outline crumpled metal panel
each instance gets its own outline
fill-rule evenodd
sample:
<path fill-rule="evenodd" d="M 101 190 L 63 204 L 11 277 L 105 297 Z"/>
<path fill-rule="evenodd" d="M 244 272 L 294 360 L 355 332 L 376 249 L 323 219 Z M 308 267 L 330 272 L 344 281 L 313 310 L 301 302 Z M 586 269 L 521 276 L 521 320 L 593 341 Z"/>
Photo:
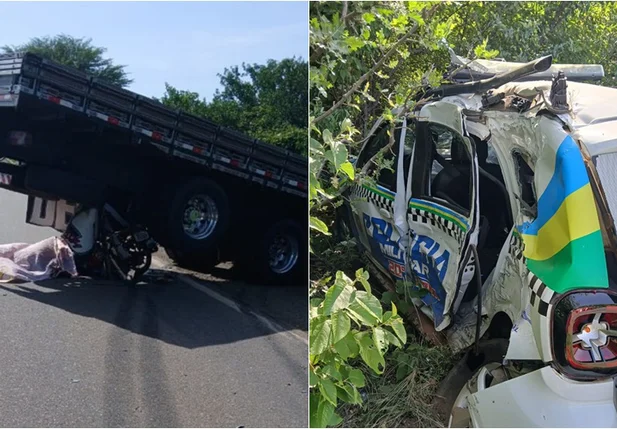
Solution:
<path fill-rule="evenodd" d="M 617 153 L 610 153 L 601 155 L 596 158 L 596 169 L 598 173 L 613 219 L 617 219 Z"/>

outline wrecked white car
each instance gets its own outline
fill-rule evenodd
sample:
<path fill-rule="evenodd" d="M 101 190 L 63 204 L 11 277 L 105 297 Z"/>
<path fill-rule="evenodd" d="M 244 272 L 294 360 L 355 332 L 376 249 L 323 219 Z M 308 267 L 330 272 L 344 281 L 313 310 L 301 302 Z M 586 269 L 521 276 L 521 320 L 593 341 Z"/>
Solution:
<path fill-rule="evenodd" d="M 551 56 L 526 64 L 486 62 L 485 79 L 430 90 L 396 129 L 392 145 L 388 135 L 389 124 L 379 124 L 360 152 L 355 167 L 374 174 L 375 181 L 350 187 L 344 209 L 347 225 L 370 260 L 392 284 L 401 280 L 417 290 L 427 290 L 422 298 L 411 298 L 423 320 L 430 321 L 433 336 L 442 338 L 454 351 L 471 350 L 449 376 L 439 393 L 441 404 L 447 406 L 451 427 L 617 427 L 613 378 L 617 373 L 617 239 L 613 214 L 617 214 L 617 90 L 571 80 L 590 80 L 604 75 L 601 66 L 551 66 Z M 379 153 L 392 161 L 390 169 L 375 161 Z"/>

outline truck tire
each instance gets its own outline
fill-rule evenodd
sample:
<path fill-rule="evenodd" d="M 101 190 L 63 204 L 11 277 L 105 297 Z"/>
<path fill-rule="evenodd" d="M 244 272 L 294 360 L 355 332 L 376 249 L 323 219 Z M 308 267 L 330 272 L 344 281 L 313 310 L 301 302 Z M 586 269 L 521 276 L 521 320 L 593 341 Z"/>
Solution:
<path fill-rule="evenodd" d="M 189 257 L 193 253 L 206 253 L 215 251 L 219 240 L 226 231 L 229 225 L 230 212 L 228 199 L 222 188 L 213 181 L 206 179 L 197 179 L 177 187 L 173 195 L 165 224 L 167 240 L 166 247 L 172 249 L 179 254 L 183 254 Z"/>
<path fill-rule="evenodd" d="M 259 235 L 252 246 L 248 246 L 248 251 L 243 254 L 237 264 L 247 280 L 252 283 L 258 283 L 272 285 L 306 285 L 308 277 L 307 244 L 306 229 L 302 229 L 296 221 L 286 219 L 276 222 Z"/>

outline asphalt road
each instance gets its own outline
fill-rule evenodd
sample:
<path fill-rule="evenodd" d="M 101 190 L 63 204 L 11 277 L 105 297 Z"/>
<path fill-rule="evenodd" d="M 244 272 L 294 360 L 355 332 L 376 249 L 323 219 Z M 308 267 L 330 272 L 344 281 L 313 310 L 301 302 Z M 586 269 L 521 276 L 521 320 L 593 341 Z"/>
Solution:
<path fill-rule="evenodd" d="M 157 254 L 156 263 L 159 268 L 134 290 L 116 283 L 83 279 L 53 280 L 38 283 L 0 284 L 0 426 L 8 427 L 307 427 L 307 308 L 306 287 L 284 288 L 249 285 L 235 281 L 233 271 L 223 266 L 212 276 L 167 271 L 170 261 Z M 25 224 L 25 197 L 0 190 L 0 242 L 33 242 L 47 237 L 54 232 Z"/>

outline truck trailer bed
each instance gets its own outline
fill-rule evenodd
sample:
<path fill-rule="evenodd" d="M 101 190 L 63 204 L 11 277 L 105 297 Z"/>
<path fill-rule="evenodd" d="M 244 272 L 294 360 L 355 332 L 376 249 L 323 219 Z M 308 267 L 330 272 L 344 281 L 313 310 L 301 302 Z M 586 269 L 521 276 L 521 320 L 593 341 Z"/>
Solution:
<path fill-rule="evenodd" d="M 307 158 L 218 125 L 206 119 L 178 110 L 171 109 L 156 101 L 117 86 L 111 85 L 102 80 L 30 53 L 0 55 L 0 121 L 2 121 L 2 112 L 10 110 L 15 114 L 27 116 L 29 111 L 36 111 L 39 116 L 45 110 L 63 113 L 70 122 L 71 118 L 89 119 L 101 126 L 115 128 L 131 135 L 136 145 L 153 145 L 172 160 L 180 158 L 201 165 L 205 169 L 214 169 L 283 192 L 301 197 L 307 198 Z"/>

